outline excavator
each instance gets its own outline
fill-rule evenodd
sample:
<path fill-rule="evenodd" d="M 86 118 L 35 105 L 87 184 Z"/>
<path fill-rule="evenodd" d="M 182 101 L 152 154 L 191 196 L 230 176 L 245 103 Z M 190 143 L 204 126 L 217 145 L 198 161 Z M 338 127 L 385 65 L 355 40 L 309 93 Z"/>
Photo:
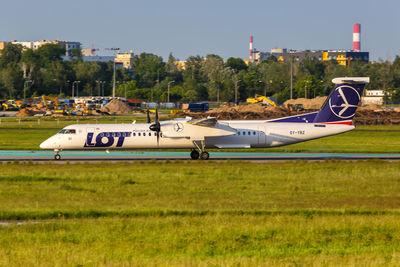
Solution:
<path fill-rule="evenodd" d="M 16 111 L 20 109 L 21 108 L 21 104 L 18 102 L 14 100 L 8 100 L 4 102 L 1 105 L 2 110 L 7 111 Z"/>
<path fill-rule="evenodd" d="M 65 105 L 60 103 L 57 97 L 53 97 L 47 96 L 42 95 L 42 99 L 45 106 L 49 109 L 53 109 L 54 113 L 59 114 L 65 114 L 66 112 L 66 107 Z M 51 103 L 49 106 L 48 101 L 48 100 L 53 102 L 55 104 L 51 105 Z"/>
<path fill-rule="evenodd" d="M 261 103 L 259 102 L 265 103 L 272 106 L 277 107 L 276 103 L 268 97 L 256 94 L 254 98 L 247 98 L 246 101 L 248 103 Z"/>

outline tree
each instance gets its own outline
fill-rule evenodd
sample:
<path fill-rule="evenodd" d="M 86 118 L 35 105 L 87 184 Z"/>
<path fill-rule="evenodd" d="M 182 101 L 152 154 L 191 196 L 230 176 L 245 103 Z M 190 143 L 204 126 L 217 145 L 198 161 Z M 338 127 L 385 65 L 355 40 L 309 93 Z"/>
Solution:
<path fill-rule="evenodd" d="M 303 78 L 297 81 L 294 87 L 295 88 L 295 92 L 298 98 L 315 98 L 315 97 L 324 95 L 324 88 L 323 83 L 321 80 L 317 80 L 313 75 L 308 75 Z"/>
<path fill-rule="evenodd" d="M 244 61 L 240 58 L 235 58 L 231 57 L 227 59 L 226 65 L 227 66 L 236 71 L 237 72 L 238 72 L 242 70 L 246 70 L 248 67 Z"/>
<path fill-rule="evenodd" d="M 135 56 L 134 63 L 135 79 L 138 83 L 139 88 L 149 88 L 153 87 L 166 77 L 165 64 L 162 58 L 153 54 L 142 53 L 138 56 Z"/>
<path fill-rule="evenodd" d="M 40 60 L 41 65 L 44 66 L 48 64 L 52 61 L 55 61 L 62 60 L 61 56 L 65 55 L 65 48 L 61 47 L 57 44 L 46 44 L 39 47 L 36 52 Z"/>
<path fill-rule="evenodd" d="M 21 59 L 22 55 L 22 46 L 20 45 L 16 45 L 8 43 L 5 46 L 1 53 L 0 60 L 0 66 L 1 68 L 5 68 L 10 64 L 12 64 L 19 63 Z"/>
<path fill-rule="evenodd" d="M 2 70 L 1 75 L 2 82 L 5 88 L 7 89 L 9 98 L 13 98 L 16 97 L 18 93 L 22 92 L 22 86 L 23 88 L 22 80 L 23 82 L 22 72 L 17 64 L 18 63 L 9 63 L 6 68 Z"/>

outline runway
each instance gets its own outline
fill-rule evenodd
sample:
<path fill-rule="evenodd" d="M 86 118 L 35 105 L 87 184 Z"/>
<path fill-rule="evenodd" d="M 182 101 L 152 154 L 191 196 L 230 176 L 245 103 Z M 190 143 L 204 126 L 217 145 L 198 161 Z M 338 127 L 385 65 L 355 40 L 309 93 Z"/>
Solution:
<path fill-rule="evenodd" d="M 291 160 L 320 160 L 331 159 L 354 160 L 380 159 L 385 160 L 400 160 L 400 154 L 376 154 L 342 153 L 268 153 L 246 152 L 210 152 L 210 160 L 239 160 L 262 161 Z M 110 154 L 103 151 L 62 151 L 60 154 L 62 158 L 59 162 L 72 161 L 118 161 L 141 160 L 148 160 L 152 159 L 159 160 L 190 160 L 189 152 L 159 151 L 110 151 Z M 49 151 L 5 150 L 0 150 L 0 161 L 54 161 L 54 151 Z"/>

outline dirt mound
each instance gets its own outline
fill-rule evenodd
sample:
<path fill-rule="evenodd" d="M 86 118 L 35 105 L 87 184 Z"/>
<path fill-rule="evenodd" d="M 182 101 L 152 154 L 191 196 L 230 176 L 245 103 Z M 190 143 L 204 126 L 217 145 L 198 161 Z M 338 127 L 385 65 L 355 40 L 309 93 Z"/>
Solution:
<path fill-rule="evenodd" d="M 101 108 L 102 113 L 103 112 L 106 112 L 110 114 L 120 115 L 125 114 L 130 114 L 133 110 L 129 105 L 122 101 L 118 99 L 112 99 L 108 104 Z"/>
<path fill-rule="evenodd" d="M 265 106 L 260 103 L 256 103 L 256 104 L 243 105 L 239 105 L 234 108 L 239 112 L 248 112 L 263 113 L 265 110 L 267 106 Z"/>
<path fill-rule="evenodd" d="M 321 108 L 327 97 L 325 96 L 321 97 L 317 97 L 312 99 L 301 98 L 295 99 L 291 99 L 284 102 L 283 106 L 286 107 L 287 107 L 288 104 L 296 105 L 297 104 L 302 104 L 304 108 L 305 109 L 309 109 L 316 110 Z"/>
<path fill-rule="evenodd" d="M 362 108 L 359 110 L 370 110 L 375 111 L 373 110 L 378 110 L 381 108 L 377 105 L 375 104 L 371 104 L 364 107 L 360 107 Z"/>
<path fill-rule="evenodd" d="M 32 116 L 36 113 L 34 112 L 33 111 L 26 108 L 23 109 L 21 109 L 16 115 L 16 117 L 27 117 Z"/>

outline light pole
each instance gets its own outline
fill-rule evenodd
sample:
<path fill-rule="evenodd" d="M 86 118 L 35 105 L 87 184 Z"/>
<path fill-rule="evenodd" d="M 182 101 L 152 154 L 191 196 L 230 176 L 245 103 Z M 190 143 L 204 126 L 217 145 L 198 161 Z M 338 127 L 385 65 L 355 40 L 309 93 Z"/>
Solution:
<path fill-rule="evenodd" d="M 96 80 L 96 83 L 100 84 L 99 85 L 98 92 L 98 96 L 99 96 L 103 95 L 104 97 L 104 85 L 105 81 L 102 81 Z"/>
<path fill-rule="evenodd" d="M 307 86 L 310 81 L 307 81 L 306 79 L 305 84 L 305 98 L 307 98 Z"/>
<path fill-rule="evenodd" d="M 115 60 L 114 58 L 113 71 L 113 88 L 112 97 L 115 98 L 116 84 L 116 67 Z"/>
<path fill-rule="evenodd" d="M 242 81 L 239 79 L 237 80 L 235 80 L 235 105 L 238 105 L 238 82 Z"/>
<path fill-rule="evenodd" d="M 293 58 L 291 55 L 290 66 L 290 99 L 293 99 Z"/>
<path fill-rule="evenodd" d="M 79 91 L 78 93 L 79 87 L 79 85 L 80 81 L 74 81 L 72 84 L 72 97 L 74 97 L 74 88 L 76 83 L 77 87 L 76 85 L 77 89 L 75 90 L 77 90 L 77 94 L 76 94 L 78 98 L 79 96 Z"/>
<path fill-rule="evenodd" d="M 104 98 L 104 83 L 105 85 L 106 81 L 100 81 L 101 86 L 102 90 L 102 95 Z"/>
<path fill-rule="evenodd" d="M 167 103 L 171 102 L 170 101 L 170 84 L 173 83 L 174 83 L 174 81 L 170 81 L 169 83 L 168 81 L 168 90 L 167 99 Z"/>
<path fill-rule="evenodd" d="M 24 97 L 24 104 L 26 100 L 26 92 L 30 86 L 30 85 L 32 81 L 30 80 L 25 80 L 24 83 L 24 91 L 23 89 Z"/>

